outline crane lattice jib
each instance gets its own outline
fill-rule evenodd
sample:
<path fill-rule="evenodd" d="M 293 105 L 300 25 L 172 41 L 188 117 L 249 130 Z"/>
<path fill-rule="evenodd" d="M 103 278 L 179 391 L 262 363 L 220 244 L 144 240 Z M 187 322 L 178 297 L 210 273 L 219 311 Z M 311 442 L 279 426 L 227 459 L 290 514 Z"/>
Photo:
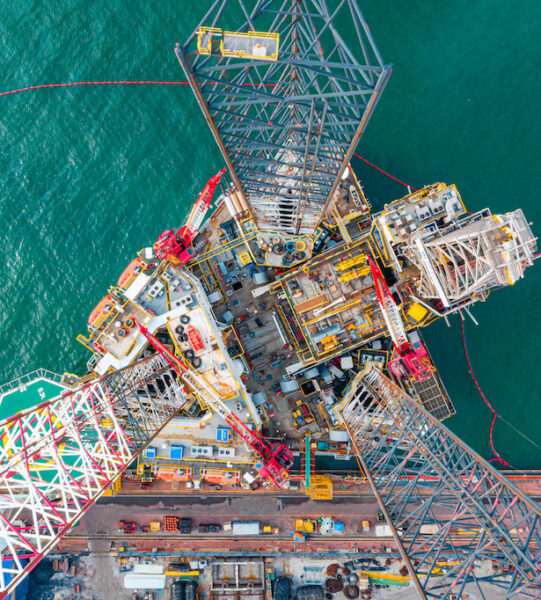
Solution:
<path fill-rule="evenodd" d="M 356 0 L 262 0 L 251 2 L 240 0 L 216 0 L 194 32 L 183 46 L 177 46 L 176 53 L 202 111 L 227 163 L 236 186 L 244 197 L 259 229 L 285 231 L 295 234 L 311 234 L 315 231 L 388 80 L 392 68 L 384 64 Z M 236 46 L 244 51 L 228 51 L 227 45 Z M 345 26 L 343 31 L 338 30 L 338 24 Z"/>
<path fill-rule="evenodd" d="M 279 488 L 289 486 L 289 469 L 276 460 L 276 450 L 270 442 L 256 429 L 252 430 L 230 409 L 213 386 L 196 370 L 192 370 L 185 361 L 174 354 L 142 325 L 137 323 L 138 328 L 157 352 L 176 372 L 181 380 L 197 393 L 201 401 L 205 403 L 225 420 L 234 430 L 261 458 L 265 467 L 267 475 Z M 286 446 L 282 444 L 278 450 L 283 453 L 284 449 L 290 455 Z"/>
<path fill-rule="evenodd" d="M 161 356 L 154 355 L 73 391 L 65 392 L 59 397 L 18 413 L 0 423 L 0 542 L 4 558 L 0 567 L 0 599 L 5 597 L 75 524 L 88 508 L 103 494 L 149 442 L 184 405 L 185 399 L 174 372 Z"/>
<path fill-rule="evenodd" d="M 191 243 L 197 234 L 200 227 L 211 204 L 215 190 L 226 170 L 225 168 L 209 179 L 193 206 L 184 227 L 183 241 L 187 246 Z"/>
<path fill-rule="evenodd" d="M 477 598 L 539 598 L 541 593 L 541 507 L 527 496 L 472 450 L 376 368 L 356 380 L 356 387 L 341 413 L 353 445 L 422 598 L 448 598 L 454 594 L 459 599 L 465 592 Z"/>
<path fill-rule="evenodd" d="M 401 353 L 409 348 L 409 343 L 401 316 L 399 310 L 380 270 L 376 263 L 371 257 L 367 257 L 368 259 L 376 291 L 378 302 L 388 330 L 392 340 L 397 350 Z"/>

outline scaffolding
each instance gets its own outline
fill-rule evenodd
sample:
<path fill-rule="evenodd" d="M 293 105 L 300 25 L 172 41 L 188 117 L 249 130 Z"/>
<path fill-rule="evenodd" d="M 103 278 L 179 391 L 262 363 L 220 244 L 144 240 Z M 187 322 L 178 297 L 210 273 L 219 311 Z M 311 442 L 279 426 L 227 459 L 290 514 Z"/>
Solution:
<path fill-rule="evenodd" d="M 541 507 L 527 496 L 472 450 L 376 368 L 372 368 L 356 380 L 356 385 L 341 413 L 353 446 L 417 588 L 423 598 L 461 598 L 464 592 L 482 598 L 539 597 L 541 548 Z"/>
<path fill-rule="evenodd" d="M 417 291 L 422 298 L 439 300 L 445 308 L 451 308 L 464 301 L 484 299 L 491 288 L 512 285 L 523 276 L 525 267 L 533 264 L 533 256 L 536 250 L 536 241 L 521 209 L 501 215 L 493 215 L 486 209 L 450 225 L 446 228 L 435 230 L 422 230 L 412 235 L 404 245 L 404 254 L 416 265 L 420 272 Z"/>
<path fill-rule="evenodd" d="M 0 489 L 0 541 L 4 558 L 0 567 L 0 598 L 13 589 L 77 522 L 88 508 L 107 491 L 150 441 L 185 404 L 185 397 L 174 373 L 163 357 L 152 355 L 124 369 L 103 377 L 76 390 L 65 391 L 58 397 L 16 414 L 0 423 Z"/>
<path fill-rule="evenodd" d="M 323 0 L 266 0 L 251 6 L 243 0 L 216 0 L 198 27 L 183 46 L 177 46 L 176 54 L 229 168 L 237 189 L 245 201 L 259 230 L 283 231 L 297 235 L 314 233 L 328 204 L 332 199 L 348 162 L 365 128 L 389 77 L 391 68 L 383 63 L 368 27 L 355 0 L 342 1 L 332 8 Z M 334 23 L 349 23 L 349 30 L 341 34 Z M 236 31 L 225 31 L 219 26 L 236 24 Z"/>

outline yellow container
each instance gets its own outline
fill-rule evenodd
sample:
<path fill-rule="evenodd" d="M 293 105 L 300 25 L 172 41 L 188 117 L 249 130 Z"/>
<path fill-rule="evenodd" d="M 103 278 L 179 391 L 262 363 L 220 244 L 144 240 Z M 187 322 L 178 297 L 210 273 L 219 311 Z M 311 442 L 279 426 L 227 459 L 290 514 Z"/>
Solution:
<path fill-rule="evenodd" d="M 425 307 L 415 301 L 410 307 L 407 312 L 408 316 L 412 317 L 415 321 L 420 322 L 426 315 L 428 311 Z"/>

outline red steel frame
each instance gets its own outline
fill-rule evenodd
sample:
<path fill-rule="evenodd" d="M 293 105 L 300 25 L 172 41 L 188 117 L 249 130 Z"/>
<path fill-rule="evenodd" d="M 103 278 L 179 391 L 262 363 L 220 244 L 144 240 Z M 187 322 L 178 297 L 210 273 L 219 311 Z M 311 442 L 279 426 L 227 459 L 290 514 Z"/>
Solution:
<path fill-rule="evenodd" d="M 272 445 L 258 430 L 252 430 L 236 416 L 219 397 L 219 395 L 201 375 L 187 367 L 186 362 L 175 355 L 142 325 L 138 323 L 138 328 L 154 348 L 176 371 L 181 379 L 191 386 L 196 383 L 196 391 L 208 392 L 201 399 L 215 409 L 234 430 L 261 458 L 261 463 L 256 463 L 255 468 L 263 476 L 272 480 L 277 487 L 282 488 L 289 486 L 289 467 L 293 461 L 291 450 L 284 444 Z"/>
<path fill-rule="evenodd" d="M 0 423 L 0 540 L 3 559 L 0 563 L 0 599 L 5 598 L 76 523 L 127 467 L 148 443 L 183 406 L 185 399 L 174 376 L 166 376 L 171 370 L 162 357 L 153 355 L 123 370 L 101 378 L 76 390 L 65 392 L 59 397 L 22 411 Z M 163 383 L 161 392 L 148 384 L 160 378 Z"/>

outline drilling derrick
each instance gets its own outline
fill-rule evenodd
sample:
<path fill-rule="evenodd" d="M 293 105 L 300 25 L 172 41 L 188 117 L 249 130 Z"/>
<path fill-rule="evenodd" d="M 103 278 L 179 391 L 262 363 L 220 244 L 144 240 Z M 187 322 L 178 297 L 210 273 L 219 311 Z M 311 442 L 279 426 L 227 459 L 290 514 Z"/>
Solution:
<path fill-rule="evenodd" d="M 354 448 L 419 592 L 422 598 L 463 598 L 462 593 L 468 593 L 468 597 L 497 598 L 539 597 L 541 548 L 541 507 L 530 499 L 378 370 L 373 367 L 357 377 L 340 413 Z"/>
<path fill-rule="evenodd" d="M 445 228 L 436 231 L 424 230 L 411 236 L 404 246 L 404 253 L 421 272 L 416 290 L 423 299 L 438 299 L 445 308 L 451 308 L 471 300 L 485 299 L 490 289 L 513 284 L 522 277 L 525 267 L 533 264 L 533 255 L 535 251 L 535 239 L 521 209 L 501 215 L 493 215 L 486 209 Z"/>
<path fill-rule="evenodd" d="M 4 558 L 0 568 L 0 597 L 5 597 L 40 560 L 51 551 L 62 537 L 113 483 L 185 403 L 183 392 L 169 364 L 160 356 L 153 355 L 73 391 L 64 392 L 61 396 L 19 413 L 1 423 L 0 470 L 0 536 Z"/>
<path fill-rule="evenodd" d="M 368 27 L 355 1 L 342 2 L 331 10 L 324 0 L 269 0 L 257 2 L 252 9 L 242 0 L 218 0 L 213 5 L 197 29 L 183 46 L 177 46 L 176 53 L 195 95 L 229 168 L 242 204 L 250 213 L 259 230 L 283 231 L 292 234 L 312 234 L 317 227 L 390 75 L 390 67 L 383 64 Z M 346 43 L 334 25 L 335 21 L 350 23 L 351 44 Z M 226 30 L 232 23 L 235 31 Z"/>

